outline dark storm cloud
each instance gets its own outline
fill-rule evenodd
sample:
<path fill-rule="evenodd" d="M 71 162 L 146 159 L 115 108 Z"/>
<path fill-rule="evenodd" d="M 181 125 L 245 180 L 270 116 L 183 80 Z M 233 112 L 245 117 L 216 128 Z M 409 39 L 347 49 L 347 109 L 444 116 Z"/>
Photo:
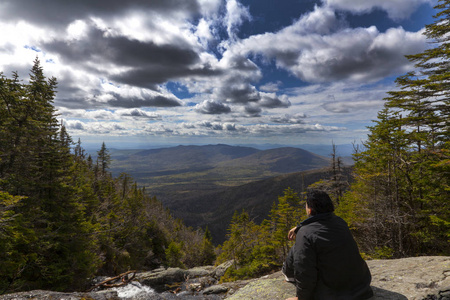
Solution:
<path fill-rule="evenodd" d="M 212 100 L 207 100 L 199 104 L 195 107 L 195 111 L 196 111 L 203 114 L 217 114 L 230 113 L 232 109 L 228 106 L 220 102 Z"/>
<path fill-rule="evenodd" d="M 25 20 L 32 23 L 45 24 L 53 26 L 59 25 L 66 25 L 76 20 L 95 15 L 105 17 L 122 13 L 128 11 L 139 11 L 143 10 L 154 11 L 160 13 L 181 12 L 185 14 L 193 16 L 199 13 L 199 5 L 196 0 L 104 0 L 77 0 L 73 1 L 59 0 L 3 0 L 0 4 L 0 17 L 4 20 Z"/>

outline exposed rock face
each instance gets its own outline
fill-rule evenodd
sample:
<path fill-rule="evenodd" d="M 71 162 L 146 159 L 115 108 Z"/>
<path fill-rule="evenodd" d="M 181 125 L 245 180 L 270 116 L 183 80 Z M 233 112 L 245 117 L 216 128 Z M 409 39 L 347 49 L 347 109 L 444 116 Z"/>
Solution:
<path fill-rule="evenodd" d="M 377 260 L 367 261 L 372 274 L 372 285 L 378 298 L 375 299 L 407 299 L 412 300 L 431 299 L 450 300 L 450 257 L 413 257 L 409 258 L 390 260 Z M 392 298 L 380 297 L 389 292 Z M 395 292 L 395 297 L 392 296 Z"/>
<path fill-rule="evenodd" d="M 372 274 L 372 285 L 375 295 L 374 300 L 388 299 L 393 300 L 450 300 L 450 257 L 415 257 L 392 260 L 373 260 L 367 262 Z M 239 300 L 264 299 L 268 300 L 283 299 L 295 296 L 295 289 L 294 285 L 284 282 L 282 273 L 279 272 L 253 281 L 232 295 L 225 298 L 231 300 Z"/>

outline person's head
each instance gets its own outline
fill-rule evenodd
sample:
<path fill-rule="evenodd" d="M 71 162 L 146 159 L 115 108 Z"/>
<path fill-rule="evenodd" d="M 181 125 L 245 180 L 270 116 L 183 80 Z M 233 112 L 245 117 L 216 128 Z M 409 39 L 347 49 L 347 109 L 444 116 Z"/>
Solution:
<path fill-rule="evenodd" d="M 334 211 L 334 207 L 333 203 L 331 199 L 326 192 L 320 190 L 314 189 L 310 189 L 307 193 L 306 202 L 306 206 L 307 212 L 312 215 L 316 215 L 318 214 L 332 212 Z"/>

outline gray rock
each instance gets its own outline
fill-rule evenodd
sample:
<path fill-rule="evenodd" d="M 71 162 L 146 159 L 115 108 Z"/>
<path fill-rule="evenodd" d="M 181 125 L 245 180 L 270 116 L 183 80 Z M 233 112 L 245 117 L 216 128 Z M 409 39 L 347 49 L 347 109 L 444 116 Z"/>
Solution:
<path fill-rule="evenodd" d="M 188 271 L 186 272 L 189 277 L 190 278 L 194 278 L 210 276 L 214 276 L 215 272 L 215 268 L 212 266 L 205 266 L 201 267 L 198 267 L 186 270 Z"/>
<path fill-rule="evenodd" d="M 443 299 L 439 293 L 450 289 L 450 257 L 412 257 L 408 258 L 389 260 L 372 260 L 367 262 L 372 274 L 372 286 L 376 287 L 385 291 L 389 291 L 397 293 L 405 297 L 397 299 L 422 300 L 428 297 L 437 296 L 433 299 Z"/>
<path fill-rule="evenodd" d="M 374 300 L 388 299 L 393 300 L 450 300 L 450 257 L 415 257 L 411 258 L 388 260 L 373 260 L 367 262 L 372 274 L 372 285 L 375 295 Z M 253 299 L 268 300 L 284 299 L 295 296 L 295 285 L 285 282 L 281 271 L 259 279 L 250 281 L 245 286 L 225 298 L 232 300 L 249 300 Z"/>
<path fill-rule="evenodd" d="M 203 294 L 209 295 L 210 294 L 220 294 L 228 292 L 229 288 L 227 286 L 223 285 L 213 285 L 203 290 Z"/>
<path fill-rule="evenodd" d="M 215 268 L 214 273 L 214 277 L 219 278 L 223 276 L 228 268 L 229 268 L 233 265 L 234 261 L 235 260 L 231 260 L 224 263 L 223 263 Z"/>
<path fill-rule="evenodd" d="M 149 272 L 139 273 L 141 274 L 136 274 L 136 279 L 142 284 L 149 286 L 158 290 L 165 285 L 170 285 L 176 283 L 184 282 L 188 275 L 188 271 L 178 268 L 169 268 L 167 269 L 160 269 Z"/>

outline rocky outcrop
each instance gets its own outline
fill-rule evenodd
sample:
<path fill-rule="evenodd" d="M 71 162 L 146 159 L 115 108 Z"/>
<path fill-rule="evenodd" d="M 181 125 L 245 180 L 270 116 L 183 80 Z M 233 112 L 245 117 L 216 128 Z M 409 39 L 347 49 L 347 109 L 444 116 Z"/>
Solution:
<path fill-rule="evenodd" d="M 130 298 L 120 298 L 116 291 L 109 290 L 86 293 L 61 293 L 45 291 L 33 291 L 0 296 L 0 300 L 23 300 L 27 299 L 44 300 L 55 300 L 59 299 L 76 300 L 86 299 L 99 300 L 116 300 L 120 299 L 149 300 L 168 300 L 172 299 L 183 300 L 197 299 L 218 300 L 222 299 L 233 300 L 268 300 L 285 299 L 295 296 L 295 288 L 292 284 L 285 282 L 282 273 L 278 272 L 256 279 L 219 284 L 215 284 L 233 262 L 229 262 L 215 268 L 210 266 L 185 270 L 174 268 L 156 270 L 137 274 L 135 284 L 151 286 L 155 290 L 159 288 L 167 291 L 162 293 L 138 294 Z M 415 257 L 392 260 L 373 260 L 367 262 L 372 274 L 372 285 L 375 295 L 374 300 L 450 300 L 450 257 Z M 179 294 L 167 292 L 168 287 Z"/>
<path fill-rule="evenodd" d="M 374 300 L 388 299 L 393 300 L 450 300 L 450 257 L 416 257 L 391 260 L 373 260 L 367 262 L 372 274 L 372 285 L 375 295 Z M 295 288 L 291 283 L 284 282 L 282 273 L 279 272 L 253 281 L 226 298 L 228 300 L 238 300 L 265 299 L 267 300 L 284 299 L 295 296 Z"/>

